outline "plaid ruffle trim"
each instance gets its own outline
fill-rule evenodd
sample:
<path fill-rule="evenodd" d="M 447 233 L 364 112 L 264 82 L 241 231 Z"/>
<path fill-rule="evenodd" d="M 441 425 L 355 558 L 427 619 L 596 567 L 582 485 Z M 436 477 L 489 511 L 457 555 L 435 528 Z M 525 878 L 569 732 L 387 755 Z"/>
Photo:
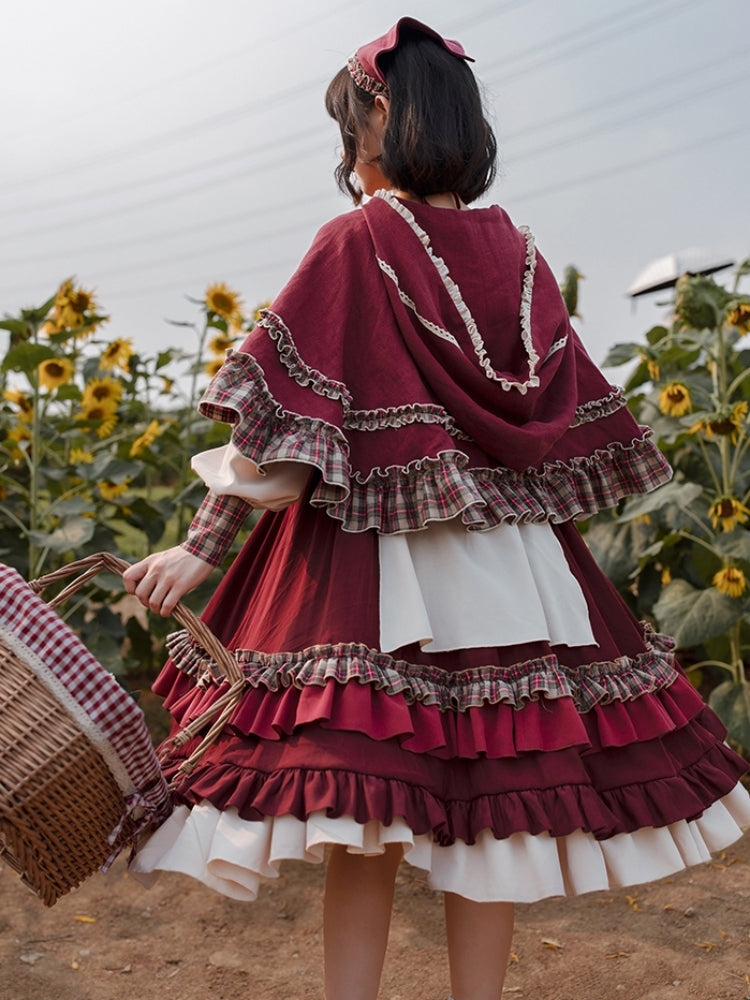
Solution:
<path fill-rule="evenodd" d="M 401 694 L 409 704 L 416 702 L 445 711 L 463 711 L 485 705 L 507 704 L 519 709 L 528 701 L 571 697 L 579 712 L 586 712 L 599 705 L 632 700 L 668 687 L 678 676 L 674 661 L 674 643 L 669 637 L 655 632 L 644 622 L 645 651 L 635 657 L 620 657 L 613 661 L 597 662 L 577 667 L 566 667 L 554 654 L 520 663 L 508 668 L 490 666 L 449 673 L 436 667 L 414 665 L 360 644 L 346 643 L 310 647 L 299 652 L 265 653 L 253 650 L 237 650 L 233 652 L 251 686 L 277 691 L 294 686 L 300 689 L 310 685 L 323 686 L 329 682 L 371 684 L 390 695 Z M 221 676 L 219 669 L 203 648 L 185 630 L 169 635 L 167 645 L 172 659 L 179 670 L 195 678 L 199 685 L 208 686 Z"/>
<path fill-rule="evenodd" d="M 365 473 L 353 470 L 349 461 L 349 445 L 343 432 L 328 422 L 285 410 L 271 395 L 261 367 L 251 355 L 234 352 L 206 391 L 199 410 L 206 417 L 233 425 L 232 441 L 241 453 L 259 466 L 279 460 L 301 461 L 319 468 L 322 476 L 309 501 L 343 524 L 342 529 L 358 533 L 372 528 L 386 534 L 422 529 L 433 520 L 448 520 L 460 515 L 467 530 L 488 530 L 502 523 L 557 523 L 588 517 L 602 509 L 614 506 L 621 498 L 653 490 L 671 479 L 671 468 L 651 440 L 651 430 L 642 427 L 642 436 L 626 444 L 616 442 L 591 454 L 519 472 L 505 468 L 470 468 L 467 455 L 455 448 L 402 465 L 372 469 Z M 596 403 L 592 413 L 620 406 L 614 395 Z"/>

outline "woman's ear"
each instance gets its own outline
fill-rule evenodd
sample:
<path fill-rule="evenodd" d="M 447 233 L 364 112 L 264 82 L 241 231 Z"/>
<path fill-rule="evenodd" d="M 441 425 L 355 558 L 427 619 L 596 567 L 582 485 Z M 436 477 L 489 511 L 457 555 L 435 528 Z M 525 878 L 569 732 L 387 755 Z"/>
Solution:
<path fill-rule="evenodd" d="M 387 120 L 390 104 L 389 98 L 383 95 L 376 95 L 374 103 L 374 108 L 382 114 L 383 118 L 383 124 Z"/>

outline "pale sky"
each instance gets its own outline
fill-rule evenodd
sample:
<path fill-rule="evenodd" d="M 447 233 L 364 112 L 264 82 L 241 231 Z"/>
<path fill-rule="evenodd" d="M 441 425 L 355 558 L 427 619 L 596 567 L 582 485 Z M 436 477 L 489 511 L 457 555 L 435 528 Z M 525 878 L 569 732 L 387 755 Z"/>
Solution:
<path fill-rule="evenodd" d="M 638 272 L 663 254 L 697 246 L 738 259 L 750 255 L 750 66 L 747 60 L 750 13 L 748 0 L 428 0 L 361 2 L 266 0 L 27 0 L 4 7 L 0 73 L 0 314 L 43 302 L 63 279 L 74 274 L 112 316 L 107 335 L 129 337 L 144 355 L 189 341 L 189 334 L 164 322 L 196 318 L 187 296 L 200 297 L 211 281 L 226 281 L 241 293 L 248 307 L 274 296 L 294 270 L 320 224 L 351 207 L 334 185 L 338 133 L 322 107 L 326 84 L 356 47 L 383 33 L 400 15 L 413 15 L 463 43 L 486 90 L 502 153 L 501 175 L 486 201 L 503 204 L 518 225 L 529 225 L 558 278 L 570 262 L 583 272 L 578 330 L 599 363 L 614 342 L 637 338 L 662 315 L 653 297 L 633 305 L 623 294 Z"/>

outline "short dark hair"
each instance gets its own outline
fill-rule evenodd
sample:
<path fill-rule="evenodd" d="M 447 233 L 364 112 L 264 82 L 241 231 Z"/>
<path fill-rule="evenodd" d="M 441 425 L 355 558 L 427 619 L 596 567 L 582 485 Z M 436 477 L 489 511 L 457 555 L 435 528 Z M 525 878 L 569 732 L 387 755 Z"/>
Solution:
<path fill-rule="evenodd" d="M 396 187 L 421 197 L 451 191 L 469 205 L 489 189 L 496 175 L 497 145 L 495 135 L 484 114 L 481 96 L 475 77 L 467 64 L 422 33 L 404 31 L 397 49 L 382 56 L 379 65 L 388 84 L 390 104 L 378 165 L 384 176 Z M 356 136 L 365 132 L 375 97 L 355 84 L 345 67 L 333 79 L 326 94 L 326 110 L 339 124 L 344 150 L 342 161 L 336 168 L 335 175 L 340 188 L 358 204 L 362 195 L 350 180 L 357 156 Z"/>

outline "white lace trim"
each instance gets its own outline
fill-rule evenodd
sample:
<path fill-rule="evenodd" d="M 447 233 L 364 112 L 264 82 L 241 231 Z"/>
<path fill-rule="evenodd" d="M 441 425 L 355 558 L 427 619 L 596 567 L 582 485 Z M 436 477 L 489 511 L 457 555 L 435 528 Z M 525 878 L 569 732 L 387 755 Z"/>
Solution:
<path fill-rule="evenodd" d="M 157 871 L 179 871 L 234 899 L 255 900 L 263 880 L 278 877 L 281 861 L 291 859 L 317 863 L 324 861 L 326 844 L 345 845 L 351 854 L 380 855 L 388 843 L 401 843 L 407 863 L 427 872 L 429 885 L 435 890 L 452 892 L 477 901 L 505 901 L 530 902 L 553 896 L 569 896 L 648 882 L 663 878 L 692 865 L 709 861 L 713 852 L 723 850 L 742 836 L 742 827 L 750 824 L 750 799 L 740 784 L 733 791 L 707 809 L 698 819 L 659 828 L 648 827 L 601 841 L 580 830 L 561 838 L 520 832 L 497 841 L 488 830 L 481 833 L 473 846 L 459 840 L 448 846 L 437 845 L 428 834 L 415 835 L 403 819 L 397 816 L 388 827 L 375 820 L 361 825 L 351 817 L 329 818 L 324 811 L 311 814 L 305 822 L 288 815 L 255 821 L 241 820 L 234 809 L 221 812 L 205 801 L 192 809 L 180 806 L 140 849 L 129 869 L 138 880 L 152 885 Z"/>
<path fill-rule="evenodd" d="M 529 388 L 537 388 L 540 383 L 535 371 L 540 359 L 534 347 L 531 332 L 531 307 L 534 277 L 536 266 L 536 253 L 533 236 L 527 227 L 518 228 L 526 240 L 526 265 L 521 296 L 520 315 L 521 337 L 528 361 L 529 377 L 524 381 L 509 379 L 494 369 L 487 354 L 486 347 L 475 321 L 461 295 L 459 287 L 453 280 L 443 259 L 434 254 L 428 234 L 420 227 L 412 213 L 389 190 L 381 189 L 374 194 L 384 201 L 405 220 L 421 242 L 430 260 L 436 269 L 458 312 L 467 330 L 480 365 L 488 378 L 499 383 L 504 390 L 515 389 L 524 395 Z M 381 268 L 399 285 L 394 271 L 384 262 L 379 261 Z M 443 331 L 439 335 L 459 346 L 451 335 Z M 405 301 L 403 293 L 399 287 L 399 296 Z M 414 309 L 416 315 L 416 308 L 412 303 L 409 307 Z M 435 327 L 431 331 L 437 333 L 439 328 Z M 426 325 L 426 321 L 419 317 L 421 322 Z"/>
<path fill-rule="evenodd" d="M 568 335 L 566 335 L 559 339 L 552 344 L 544 359 L 543 364 L 547 363 L 553 355 L 566 346 L 568 341 Z"/>
<path fill-rule="evenodd" d="M 418 320 L 427 330 L 440 338 L 449 342 L 456 347 L 460 349 L 459 343 L 450 332 L 428 320 L 419 313 L 413 300 L 401 289 L 397 274 L 389 264 L 378 257 L 377 260 L 381 269 L 393 282 L 398 292 L 400 299 L 407 307 L 413 311 Z"/>

